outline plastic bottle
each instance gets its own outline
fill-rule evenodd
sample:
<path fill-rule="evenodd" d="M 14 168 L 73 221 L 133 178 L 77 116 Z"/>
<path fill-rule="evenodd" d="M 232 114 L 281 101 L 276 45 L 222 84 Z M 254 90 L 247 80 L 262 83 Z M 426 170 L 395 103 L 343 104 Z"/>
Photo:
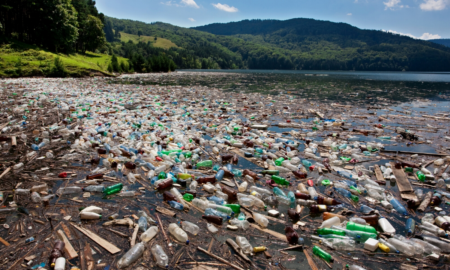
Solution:
<path fill-rule="evenodd" d="M 376 234 L 377 232 L 375 228 L 371 226 L 367 225 L 363 225 L 359 224 L 349 221 L 346 226 L 346 229 L 349 230 L 354 231 L 358 231 L 372 233 Z"/>
<path fill-rule="evenodd" d="M 199 198 L 195 198 L 192 200 L 192 204 L 197 207 L 203 210 L 206 210 L 209 206 L 210 203 L 206 200 L 198 199 Z"/>
<path fill-rule="evenodd" d="M 138 221 L 138 223 L 139 229 L 143 232 L 147 231 L 148 223 L 147 219 L 145 215 L 140 215 Z M 140 212 L 143 213 L 145 212 Z"/>
<path fill-rule="evenodd" d="M 406 243 L 395 238 L 390 238 L 386 241 L 390 244 L 395 247 L 395 249 L 399 251 L 399 252 L 407 255 L 408 256 L 414 256 L 415 252 L 414 251 L 414 247 Z"/>
<path fill-rule="evenodd" d="M 88 219 L 86 220 L 101 219 L 102 217 L 102 215 L 98 214 L 99 213 L 89 212 L 80 212 L 80 219 Z"/>
<path fill-rule="evenodd" d="M 196 164 L 197 167 L 209 167 L 209 168 L 213 166 L 213 164 L 212 160 L 203 160 L 205 161 L 201 161 Z"/>
<path fill-rule="evenodd" d="M 248 229 L 250 227 L 250 223 L 246 220 L 241 220 L 234 218 L 229 221 L 230 224 L 238 227 L 244 230 Z M 219 225 L 221 225 L 220 223 Z"/>
<path fill-rule="evenodd" d="M 175 201 L 170 201 L 168 202 L 171 207 L 178 210 L 182 211 L 184 208 L 183 204 L 179 203 Z"/>
<path fill-rule="evenodd" d="M 60 257 L 58 258 L 57 258 L 54 266 L 54 270 L 65 270 L 66 260 L 64 257 Z"/>
<path fill-rule="evenodd" d="M 389 252 L 392 253 L 399 253 L 399 251 L 391 244 L 387 242 L 387 241 L 380 237 L 379 239 L 378 239 L 380 243 L 388 247 L 389 248 Z"/>
<path fill-rule="evenodd" d="M 168 267 L 169 259 L 168 257 L 161 246 L 157 244 L 155 244 L 151 249 L 152 254 L 156 262 L 156 263 L 159 267 L 167 269 Z"/>
<path fill-rule="evenodd" d="M 381 217 L 378 221 L 378 223 L 380 227 L 383 231 L 383 232 L 391 234 L 395 234 L 396 230 L 395 229 L 387 219 L 383 217 Z"/>
<path fill-rule="evenodd" d="M 446 237 L 447 235 L 445 231 L 437 226 L 429 222 L 422 222 L 422 225 L 417 226 L 420 228 L 420 229 L 428 231 L 432 233 L 437 236 Z"/>
<path fill-rule="evenodd" d="M 414 233 L 415 229 L 415 223 L 414 219 L 410 218 L 408 218 L 408 220 L 406 222 L 406 232 L 408 236 L 412 235 Z"/>
<path fill-rule="evenodd" d="M 157 234 L 158 234 L 159 230 L 157 226 L 151 226 L 151 227 L 146 230 L 146 231 L 141 234 L 140 239 L 142 242 L 146 243 L 153 239 Z"/>
<path fill-rule="evenodd" d="M 139 259 L 143 254 L 145 249 L 144 243 L 140 242 L 135 245 L 123 255 L 121 259 L 118 261 L 117 266 L 120 269 L 125 268 L 129 266 Z"/>
<path fill-rule="evenodd" d="M 242 236 L 237 236 L 236 238 L 236 242 L 244 253 L 247 254 L 251 254 L 253 252 L 253 248 L 246 238 Z"/>
<path fill-rule="evenodd" d="M 360 266 L 356 265 L 351 265 L 347 268 L 350 270 L 365 270 L 367 269 Z"/>
<path fill-rule="evenodd" d="M 266 218 L 262 215 L 254 212 L 253 215 L 253 217 L 257 224 L 258 223 L 261 227 L 266 228 L 268 226 L 269 222 L 267 218 Z"/>
<path fill-rule="evenodd" d="M 347 219 L 346 217 L 341 215 L 328 212 L 324 212 L 323 215 L 323 220 L 327 220 L 334 217 L 338 217 L 340 220 L 340 222 L 346 221 Z"/>
<path fill-rule="evenodd" d="M 80 193 L 82 192 L 82 188 L 81 187 L 73 186 L 71 187 L 59 188 L 56 192 L 56 193 L 58 196 L 72 194 Z"/>
<path fill-rule="evenodd" d="M 317 230 L 317 234 L 320 235 L 327 235 L 332 234 L 344 236 L 346 235 L 345 231 L 343 230 L 328 228 L 320 228 L 318 229 Z"/>
<path fill-rule="evenodd" d="M 177 224 L 173 223 L 172 223 L 170 224 L 169 225 L 168 230 L 174 237 L 176 239 L 181 242 L 188 244 L 189 244 L 188 236 L 184 230 L 180 228 Z"/>
<path fill-rule="evenodd" d="M 56 260 L 61 257 L 63 257 L 65 244 L 63 241 L 57 240 L 56 240 L 52 250 L 49 257 L 49 263 L 48 261 L 49 266 L 54 268 L 56 263 Z"/>
<path fill-rule="evenodd" d="M 323 259 L 328 262 L 333 262 L 334 260 L 331 255 L 323 250 L 317 246 L 314 246 L 312 250 L 314 255 L 315 255 Z"/>
<path fill-rule="evenodd" d="M 190 233 L 194 235 L 197 235 L 199 233 L 200 229 L 197 225 L 187 221 L 183 221 L 181 224 L 183 230 Z"/>
<path fill-rule="evenodd" d="M 123 186 L 123 184 L 121 183 L 117 183 L 119 184 L 115 184 L 111 186 L 107 187 L 103 190 L 103 193 L 106 195 L 111 195 L 117 193 L 118 193 L 122 190 Z"/>
<path fill-rule="evenodd" d="M 95 206 L 87 206 L 89 207 L 84 207 L 86 208 L 81 209 L 80 213 L 85 212 L 91 212 L 95 213 L 100 214 L 103 212 L 103 209 L 99 207 Z"/>
<path fill-rule="evenodd" d="M 88 186 L 84 188 L 83 187 L 83 191 L 88 192 L 93 192 L 102 193 L 105 188 L 105 186 L 103 185 L 90 185 L 92 186 Z"/>
<path fill-rule="evenodd" d="M 205 211 L 205 215 L 208 216 L 216 216 L 220 217 L 224 220 L 226 220 L 230 219 L 230 216 L 215 209 L 209 208 L 208 207 Z"/>
<path fill-rule="evenodd" d="M 435 221 L 434 221 L 436 225 L 440 227 L 442 229 L 446 231 L 449 231 L 450 229 L 450 224 L 444 217 L 440 216 L 439 216 L 437 217 L 436 217 Z"/>
<path fill-rule="evenodd" d="M 333 217 L 324 221 L 323 222 L 319 228 L 329 228 L 334 225 L 338 226 L 341 222 L 339 217 L 335 216 L 336 217 Z"/>
<path fill-rule="evenodd" d="M 341 228 L 342 227 L 332 226 L 331 229 L 343 230 L 345 233 L 345 235 L 354 239 L 357 241 L 363 242 L 368 241 L 366 240 L 370 238 L 377 239 L 377 235 L 376 233 L 372 233 L 360 231 L 353 231 Z"/>

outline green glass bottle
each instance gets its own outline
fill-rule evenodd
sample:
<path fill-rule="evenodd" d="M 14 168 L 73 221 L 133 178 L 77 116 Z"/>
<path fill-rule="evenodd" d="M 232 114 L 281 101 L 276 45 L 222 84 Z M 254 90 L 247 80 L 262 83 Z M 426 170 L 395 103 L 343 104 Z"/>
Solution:
<path fill-rule="evenodd" d="M 232 209 L 232 210 L 235 214 L 239 214 L 240 212 L 240 205 L 238 204 L 224 204 L 224 206 L 226 206 Z"/>
<path fill-rule="evenodd" d="M 264 170 L 260 173 L 264 174 L 273 175 L 279 175 L 279 171 L 277 170 Z"/>
<path fill-rule="evenodd" d="M 413 168 L 411 167 L 405 167 L 404 171 L 406 172 L 413 173 Z"/>
<path fill-rule="evenodd" d="M 167 178 L 167 174 L 164 172 L 160 172 L 158 175 L 158 179 L 166 179 Z"/>
<path fill-rule="evenodd" d="M 349 221 L 346 226 L 347 231 L 348 230 L 355 231 L 359 231 L 364 232 L 373 233 L 377 234 L 377 232 L 375 228 L 371 226 L 367 225 L 363 225 L 359 224 Z"/>
<path fill-rule="evenodd" d="M 328 262 L 333 262 L 334 260 L 330 254 L 323 250 L 319 247 L 318 246 L 314 246 L 313 249 L 313 254 L 314 254 L 319 257 L 323 259 Z"/>
<path fill-rule="evenodd" d="M 326 235 L 333 234 L 337 235 L 344 236 L 346 235 L 345 231 L 339 230 L 328 228 L 319 228 L 321 229 L 317 229 L 317 234 L 320 235 Z"/>
<path fill-rule="evenodd" d="M 104 194 L 107 195 L 111 195 L 117 193 L 121 191 L 123 187 L 123 185 L 122 183 L 118 183 L 118 184 L 113 185 L 105 188 L 103 191 Z"/>
<path fill-rule="evenodd" d="M 183 195 L 183 199 L 188 202 L 191 202 L 194 198 L 194 196 L 193 195 L 189 193 L 186 193 Z"/>
<path fill-rule="evenodd" d="M 276 184 L 289 186 L 290 184 L 291 183 L 284 178 L 276 175 L 272 175 L 271 179 L 276 183 Z"/>
<path fill-rule="evenodd" d="M 416 172 L 417 178 L 418 178 L 420 182 L 425 182 L 426 177 L 424 173 L 423 175 L 423 172 L 419 171 Z"/>
<path fill-rule="evenodd" d="M 281 157 L 275 160 L 275 164 L 278 166 L 282 166 L 281 165 L 284 160 L 285 159 Z"/>
<path fill-rule="evenodd" d="M 196 166 L 199 167 L 212 167 L 213 165 L 213 164 L 212 160 L 206 160 L 198 162 Z"/>

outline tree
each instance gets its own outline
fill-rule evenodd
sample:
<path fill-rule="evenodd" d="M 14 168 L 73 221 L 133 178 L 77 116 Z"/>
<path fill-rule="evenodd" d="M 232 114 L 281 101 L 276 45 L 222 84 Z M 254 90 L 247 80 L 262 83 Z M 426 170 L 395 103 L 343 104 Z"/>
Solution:
<path fill-rule="evenodd" d="M 103 25 L 100 19 L 97 17 L 90 15 L 89 15 L 86 21 L 86 25 L 84 37 L 85 39 L 85 49 L 87 50 L 94 51 L 105 44 L 105 35 L 103 31 Z"/>
<path fill-rule="evenodd" d="M 138 30 L 138 35 L 140 38 L 141 34 L 142 36 L 143 34 L 142 30 Z"/>
<path fill-rule="evenodd" d="M 113 31 L 113 27 L 111 22 L 110 20 L 106 20 L 104 27 L 105 37 L 108 42 L 113 42 L 115 38 L 115 35 Z M 117 31 L 116 32 L 117 34 Z"/>

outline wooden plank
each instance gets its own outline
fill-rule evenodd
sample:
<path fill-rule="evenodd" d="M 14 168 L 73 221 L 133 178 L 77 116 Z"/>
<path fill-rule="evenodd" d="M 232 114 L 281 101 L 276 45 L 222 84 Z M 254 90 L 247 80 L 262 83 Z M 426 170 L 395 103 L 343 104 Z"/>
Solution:
<path fill-rule="evenodd" d="M 391 167 L 396 178 L 397 185 L 400 192 L 401 193 L 411 193 L 414 191 L 403 169 L 396 169 L 395 167 L 395 163 L 393 162 L 389 162 L 391 163 Z"/>
<path fill-rule="evenodd" d="M 64 232 L 67 236 L 69 240 L 73 240 L 74 238 L 69 229 L 64 223 L 61 223 L 61 226 Z"/>
<path fill-rule="evenodd" d="M 101 246 L 105 249 L 112 254 L 115 254 L 121 251 L 119 248 L 107 241 L 96 234 L 87 229 L 80 227 L 72 223 L 71 224 L 71 225 L 84 234 L 92 240 Z"/>
<path fill-rule="evenodd" d="M 156 207 L 156 211 L 157 211 L 163 214 L 168 216 L 173 217 L 177 214 L 176 213 L 168 209 L 158 206 Z"/>
<path fill-rule="evenodd" d="M 380 165 L 374 165 L 375 172 L 377 180 L 380 181 L 384 181 L 384 178 L 381 170 L 379 166 Z"/>
<path fill-rule="evenodd" d="M 401 199 L 408 200 L 413 200 L 418 201 L 418 199 L 415 193 L 402 193 L 399 195 L 403 198 Z"/>
<path fill-rule="evenodd" d="M 412 154 L 410 155 L 416 154 L 421 155 L 438 156 L 442 157 L 449 156 L 450 154 L 446 154 L 432 153 L 416 152 L 406 151 L 386 150 L 383 149 L 379 151 L 381 152 L 390 153 L 409 154 Z"/>
<path fill-rule="evenodd" d="M 303 249 L 303 251 L 307 259 L 308 263 L 310 266 L 312 270 L 318 270 L 318 268 L 314 261 L 309 254 L 306 249 Z"/>
<path fill-rule="evenodd" d="M 78 257 L 78 255 L 77 253 L 66 236 L 62 230 L 58 230 L 57 233 L 59 239 L 65 243 L 65 247 L 64 248 L 65 252 L 69 258 L 69 260 L 74 258 Z"/>

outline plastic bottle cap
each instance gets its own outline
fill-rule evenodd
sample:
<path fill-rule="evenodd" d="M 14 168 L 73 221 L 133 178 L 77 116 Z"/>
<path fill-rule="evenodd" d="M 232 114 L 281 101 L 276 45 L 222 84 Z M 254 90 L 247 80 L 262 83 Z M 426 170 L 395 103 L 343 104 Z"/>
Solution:
<path fill-rule="evenodd" d="M 187 246 L 189 244 L 189 240 L 187 240 L 186 242 Z"/>

